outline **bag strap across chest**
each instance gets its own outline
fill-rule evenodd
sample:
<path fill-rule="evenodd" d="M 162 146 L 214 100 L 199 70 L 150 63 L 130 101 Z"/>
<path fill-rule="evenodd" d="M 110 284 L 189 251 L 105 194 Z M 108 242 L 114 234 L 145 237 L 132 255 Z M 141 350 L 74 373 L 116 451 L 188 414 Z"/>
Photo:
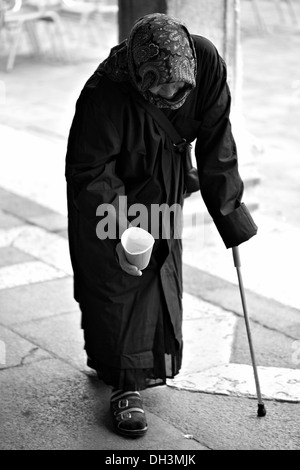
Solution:
<path fill-rule="evenodd" d="M 147 111 L 166 133 L 170 138 L 176 150 L 182 155 L 185 174 L 185 181 L 186 189 L 188 194 L 198 191 L 200 188 L 197 168 L 193 168 L 191 154 L 191 144 L 186 141 L 186 139 L 182 138 L 167 116 L 155 105 L 147 101 L 127 83 L 126 85 L 126 89 L 133 98 Z"/>

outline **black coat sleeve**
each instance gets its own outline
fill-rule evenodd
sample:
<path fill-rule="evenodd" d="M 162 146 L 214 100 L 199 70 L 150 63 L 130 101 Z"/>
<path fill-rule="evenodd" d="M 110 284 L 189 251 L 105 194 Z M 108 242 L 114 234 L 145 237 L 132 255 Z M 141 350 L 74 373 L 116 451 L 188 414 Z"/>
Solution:
<path fill-rule="evenodd" d="M 208 210 L 227 248 L 236 246 L 252 237 L 257 232 L 257 228 L 245 204 L 241 202 L 244 188 L 238 169 L 237 148 L 232 133 L 230 120 L 231 96 L 227 81 L 226 65 L 212 44 L 207 41 L 205 49 L 198 58 L 198 86 L 202 93 L 201 102 L 201 124 L 196 143 L 195 152 L 199 175 L 201 194 Z"/>

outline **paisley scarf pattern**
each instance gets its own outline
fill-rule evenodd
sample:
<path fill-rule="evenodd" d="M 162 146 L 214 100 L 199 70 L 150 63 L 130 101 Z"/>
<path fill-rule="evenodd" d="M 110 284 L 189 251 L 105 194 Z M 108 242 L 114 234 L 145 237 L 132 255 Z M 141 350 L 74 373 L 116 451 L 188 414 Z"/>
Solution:
<path fill-rule="evenodd" d="M 196 86 L 196 55 L 192 39 L 184 24 L 178 20 L 164 14 L 155 13 L 143 17 L 134 24 L 128 39 L 112 49 L 108 58 L 98 66 L 97 72 L 106 75 L 112 80 L 118 82 L 129 82 L 149 101 L 161 108 L 177 109 L 182 106 L 190 92 Z M 149 89 L 156 86 L 174 82 L 181 82 L 185 84 L 171 100 L 151 93 Z"/>

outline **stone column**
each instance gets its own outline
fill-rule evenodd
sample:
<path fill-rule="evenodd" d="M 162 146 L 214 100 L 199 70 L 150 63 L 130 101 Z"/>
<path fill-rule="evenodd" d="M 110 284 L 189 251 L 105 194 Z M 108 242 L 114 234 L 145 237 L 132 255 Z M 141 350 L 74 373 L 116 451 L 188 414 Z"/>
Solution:
<path fill-rule="evenodd" d="M 227 64 L 228 70 L 228 78 L 234 102 L 240 101 L 240 87 L 239 80 L 241 73 L 239 59 L 240 59 L 239 16 L 239 0 L 167 0 L 167 13 L 182 20 L 187 26 L 190 32 L 210 39 L 215 45 Z"/>
<path fill-rule="evenodd" d="M 167 0 L 119 0 L 118 5 L 119 8 L 118 13 L 119 35 L 119 42 L 123 41 L 127 36 L 134 22 L 141 17 L 147 14 L 158 12 L 163 13 L 167 12 Z"/>

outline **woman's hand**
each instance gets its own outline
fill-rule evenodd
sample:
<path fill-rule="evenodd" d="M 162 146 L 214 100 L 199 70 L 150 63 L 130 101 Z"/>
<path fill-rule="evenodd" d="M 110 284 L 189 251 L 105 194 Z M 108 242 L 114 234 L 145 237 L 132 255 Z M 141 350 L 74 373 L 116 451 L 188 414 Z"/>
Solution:
<path fill-rule="evenodd" d="M 134 276 L 140 276 L 142 275 L 142 271 L 141 271 L 135 266 L 131 264 L 127 261 L 123 247 L 121 243 L 118 243 L 116 247 L 116 251 L 118 258 L 119 263 L 121 268 L 127 273 Z"/>

